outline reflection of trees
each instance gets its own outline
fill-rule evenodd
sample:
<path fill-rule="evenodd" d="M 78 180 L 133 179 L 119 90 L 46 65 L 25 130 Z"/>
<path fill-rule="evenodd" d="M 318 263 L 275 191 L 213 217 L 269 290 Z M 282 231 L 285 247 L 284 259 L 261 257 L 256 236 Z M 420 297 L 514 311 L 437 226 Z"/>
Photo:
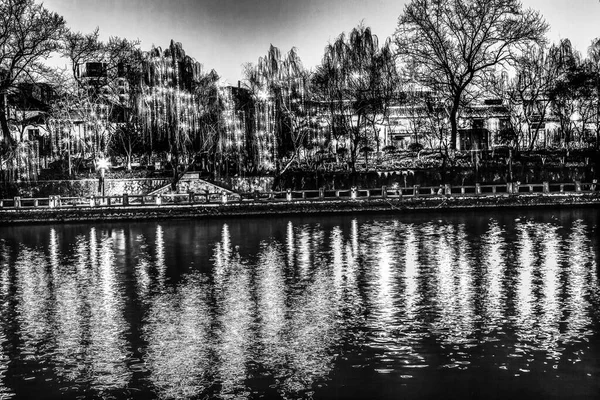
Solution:
<path fill-rule="evenodd" d="M 252 312 L 253 308 L 250 292 L 250 278 L 247 266 L 240 261 L 238 254 L 233 253 L 228 227 L 225 223 L 223 230 L 221 242 L 217 244 L 216 259 L 216 272 L 219 278 L 215 280 L 215 295 L 217 314 L 217 327 L 215 333 L 215 351 L 217 359 L 216 372 L 221 383 L 221 396 L 229 398 L 249 394 L 244 392 L 247 373 L 246 365 L 249 360 L 249 354 L 252 341 L 250 328 L 253 322 Z"/>
<path fill-rule="evenodd" d="M 490 334 L 495 331 L 501 330 L 501 326 L 505 312 L 505 305 L 506 295 L 503 286 L 506 270 L 504 230 L 493 220 L 482 239 L 483 273 L 484 271 L 482 293 L 483 291 L 483 329 L 485 334 Z"/>
<path fill-rule="evenodd" d="M 2 239 L 0 239 L 0 398 L 9 398 L 14 395 L 5 383 L 6 375 L 10 360 L 7 354 L 8 341 L 5 329 L 9 322 L 11 317 L 9 313 L 9 305 L 11 285 L 9 271 L 10 249 Z"/>
<path fill-rule="evenodd" d="M 436 322 L 432 325 L 443 344 L 455 345 L 460 344 L 466 345 L 473 342 L 474 324 L 474 283 L 472 265 L 469 259 L 470 252 L 464 228 L 460 226 L 447 225 L 439 228 L 435 256 L 435 280 L 436 284 L 434 300 L 439 310 Z M 455 362 L 452 366 L 466 364 L 464 360 Z"/>
<path fill-rule="evenodd" d="M 590 253 L 588 235 L 586 227 L 579 219 L 572 225 L 571 232 L 567 240 L 566 254 L 569 264 L 566 270 L 566 298 L 564 306 L 565 318 L 565 327 L 564 332 L 561 338 L 562 342 L 581 342 L 585 337 L 593 334 L 591 327 L 593 322 L 590 314 L 592 307 L 588 299 L 591 294 L 592 288 L 597 287 L 594 283 L 594 279 L 595 275 L 592 261 L 593 257 Z M 576 358 L 574 362 L 580 359 Z"/>
<path fill-rule="evenodd" d="M 522 342 L 532 340 L 535 336 L 535 331 L 533 330 L 534 316 L 534 309 L 533 276 L 535 259 L 532 227 L 528 224 L 521 224 L 517 226 L 517 239 L 516 243 L 518 254 L 518 266 L 515 293 L 515 321 L 514 323 L 518 340 Z"/>
<path fill-rule="evenodd" d="M 37 345 L 48 338 L 50 327 L 46 311 L 50 306 L 50 286 L 49 277 L 46 271 L 46 261 L 42 253 L 38 251 L 22 247 L 15 263 L 17 294 L 17 319 L 21 326 L 23 343 L 21 350 L 24 359 L 34 359 L 39 349 Z"/>
<path fill-rule="evenodd" d="M 364 357 L 361 362 L 378 372 L 400 372 L 402 379 L 411 376 L 418 380 L 418 368 L 454 367 L 469 368 L 491 365 L 519 373 L 557 367 L 582 359 L 592 345 L 585 342 L 594 329 L 593 303 L 597 290 L 597 274 L 588 225 L 578 220 L 570 226 L 559 223 L 488 221 L 481 228 L 450 222 L 405 223 L 386 220 L 363 222 L 355 218 L 346 225 L 328 226 L 324 223 L 285 223 L 272 239 L 272 228 L 246 242 L 236 234 L 238 228 L 233 222 L 219 226 L 220 232 L 209 267 L 187 273 L 179 279 L 165 279 L 172 275 L 166 264 L 179 249 L 172 244 L 181 240 L 166 225 L 153 227 L 150 234 L 126 236 L 127 231 L 92 228 L 76 237 L 73 246 L 65 246 L 61 229 L 45 230 L 45 252 L 24 246 L 12 249 L 0 239 L 0 398 L 7 364 L 3 354 L 16 354 L 25 365 L 49 365 L 61 385 L 74 390 L 91 390 L 107 396 L 142 378 L 159 396 L 176 398 L 205 396 L 244 397 L 267 383 L 266 396 L 276 393 L 291 398 L 311 396 L 315 387 L 337 381 L 339 372 L 354 363 L 353 357 Z M 140 308 L 142 368 L 125 335 L 136 336 L 136 324 L 125 324 L 129 296 L 140 301 L 129 310 Z M 202 260 L 192 246 L 180 260 Z M 249 258 L 241 256 L 259 240 L 259 250 Z M 6 342 L 18 343 L 12 353 Z M 36 236 L 21 241 L 36 242 Z"/>
<path fill-rule="evenodd" d="M 273 242 L 265 243 L 261 248 L 257 266 L 257 307 L 259 326 L 259 350 L 257 360 L 276 377 L 276 390 L 284 397 L 310 395 L 314 384 L 324 379 L 331 370 L 336 346 L 340 345 L 344 328 L 355 322 L 359 299 L 356 286 L 357 278 L 349 243 L 344 240 L 341 230 L 337 227 L 333 228 L 330 237 L 330 247 L 325 248 L 325 230 L 304 226 L 294 231 L 293 226 L 288 225 L 287 252 L 298 256 L 286 276 L 283 247 Z M 292 252 L 289 244 L 298 244 Z"/>
<path fill-rule="evenodd" d="M 271 370 L 282 368 L 285 364 L 284 332 L 287 326 L 286 290 L 282 249 L 275 242 L 262 245 L 258 261 L 256 283 L 257 297 L 258 329 L 259 341 L 262 353 L 258 360 Z M 290 240 L 288 235 L 288 244 Z"/>
<path fill-rule="evenodd" d="M 371 265 L 365 271 L 368 281 L 368 301 L 370 312 L 369 319 L 375 330 L 377 337 L 376 341 L 384 348 L 388 343 L 390 334 L 398 327 L 398 308 L 396 303 L 398 296 L 398 287 L 395 274 L 397 269 L 398 258 L 394 248 L 395 232 L 382 224 L 365 224 L 361 227 L 364 243 L 365 252 L 364 256 L 366 263 Z"/>
<path fill-rule="evenodd" d="M 178 288 L 161 292 L 151 299 L 143 332 L 147 345 L 145 360 L 150 373 L 149 378 L 161 396 L 168 398 L 182 398 L 198 395 L 208 386 L 207 374 L 210 367 L 209 359 L 210 341 L 210 312 L 207 299 L 208 287 L 205 279 L 195 274 L 187 277 Z"/>
<path fill-rule="evenodd" d="M 90 284 L 90 275 L 87 266 L 90 257 L 89 250 L 89 244 L 83 236 L 79 236 L 75 242 L 74 267 L 65 266 L 56 270 L 62 271 L 55 275 L 56 279 L 54 283 L 55 290 L 56 314 L 55 320 L 56 328 L 55 333 L 57 350 L 56 355 L 57 366 L 56 371 L 57 375 L 61 376 L 71 381 L 75 381 L 85 377 L 86 364 L 72 362 L 85 356 L 81 353 L 83 349 L 82 342 L 85 337 L 86 316 L 89 312 L 86 305 L 90 302 L 87 295 L 86 286 Z M 50 254 L 58 259 L 56 248 L 57 244 L 51 239 Z"/>
<path fill-rule="evenodd" d="M 116 274 L 114 258 L 114 243 L 111 237 L 105 236 L 99 240 L 98 264 L 91 266 L 91 284 L 88 288 L 90 297 L 90 319 L 89 334 L 90 346 L 88 354 L 90 358 L 92 381 L 101 387 L 106 389 L 123 388 L 127 385 L 131 374 L 125 362 L 128 355 L 127 342 L 124 336 L 126 330 L 123 312 L 124 306 L 124 300 L 121 286 L 123 283 Z"/>
<path fill-rule="evenodd" d="M 560 239 L 558 235 L 556 226 L 548 225 L 541 225 L 537 227 L 542 244 L 542 263 L 540 267 L 541 281 L 541 297 L 540 302 L 541 308 L 538 322 L 537 337 L 539 347 L 548 352 L 548 356 L 554 358 L 557 362 L 561 354 L 557 351 L 560 330 L 561 310 L 560 297 L 560 265 L 559 263 L 561 254 L 560 243 Z"/>
<path fill-rule="evenodd" d="M 337 304 L 331 295 L 332 283 L 332 276 L 323 263 L 314 267 L 314 274 L 304 288 L 293 293 L 290 302 L 288 325 L 283 340 L 285 353 L 287 357 L 285 368 L 290 370 L 282 384 L 282 388 L 285 392 L 298 393 L 309 391 L 311 387 L 316 381 L 325 377 L 332 367 L 332 348 L 338 341 L 340 337 L 336 325 Z"/>
<path fill-rule="evenodd" d="M 124 335 L 126 327 L 123 315 L 123 295 L 119 278 L 115 271 L 113 239 L 104 234 L 98 238 L 96 230 L 92 228 L 88 236 L 77 236 L 72 262 L 59 253 L 60 244 L 55 229 L 51 230 L 47 259 L 40 251 L 24 247 L 20 247 L 15 264 L 16 306 L 22 343 L 20 350 L 23 358 L 41 360 L 54 365 L 54 372 L 71 384 L 88 386 L 100 392 L 125 388 L 131 375 L 126 364 L 128 353 Z"/>

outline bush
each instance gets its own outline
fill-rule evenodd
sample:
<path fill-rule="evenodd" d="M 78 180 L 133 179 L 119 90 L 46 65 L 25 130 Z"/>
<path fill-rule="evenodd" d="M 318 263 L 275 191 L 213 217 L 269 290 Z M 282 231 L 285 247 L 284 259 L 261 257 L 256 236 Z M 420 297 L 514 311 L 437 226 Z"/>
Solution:
<path fill-rule="evenodd" d="M 423 149 L 423 145 L 419 143 L 415 142 L 416 143 L 412 143 L 408 146 L 408 150 L 414 152 L 418 152 L 422 150 Z"/>

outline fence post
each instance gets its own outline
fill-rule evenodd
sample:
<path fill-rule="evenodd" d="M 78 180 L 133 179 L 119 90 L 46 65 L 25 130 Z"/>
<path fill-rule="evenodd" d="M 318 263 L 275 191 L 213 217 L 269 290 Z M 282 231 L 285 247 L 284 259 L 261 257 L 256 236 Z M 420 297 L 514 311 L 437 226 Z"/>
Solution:
<path fill-rule="evenodd" d="M 90 197 L 89 195 L 89 207 L 94 207 L 96 204 L 95 198 L 92 194 Z"/>
<path fill-rule="evenodd" d="M 14 199 L 14 208 L 21 208 L 21 197 L 19 196 L 15 196 Z"/>
<path fill-rule="evenodd" d="M 492 188 L 492 193 L 495 194 L 497 193 L 497 189 L 496 185 L 493 185 Z"/>
<path fill-rule="evenodd" d="M 476 195 L 480 195 L 482 194 L 481 185 L 480 183 L 477 183 L 475 184 L 476 188 Z"/>
<path fill-rule="evenodd" d="M 413 188 L 413 197 L 419 197 L 419 192 L 420 186 L 418 185 L 414 185 Z"/>
<path fill-rule="evenodd" d="M 129 197 L 127 193 L 125 193 L 122 195 L 123 201 L 122 199 L 123 206 L 128 206 L 129 204 Z"/>
<path fill-rule="evenodd" d="M 532 186 L 530 183 L 529 188 L 529 192 L 534 192 L 533 184 Z"/>
<path fill-rule="evenodd" d="M 543 183 L 543 193 L 547 194 L 550 193 L 549 182 L 545 181 Z"/>
<path fill-rule="evenodd" d="M 306 191 L 302 191 L 302 199 L 306 199 Z"/>
<path fill-rule="evenodd" d="M 445 193 L 447 196 L 451 196 L 452 194 L 452 189 L 450 184 L 445 184 Z"/>
<path fill-rule="evenodd" d="M 564 193 L 564 184 L 560 184 L 560 193 Z"/>
<path fill-rule="evenodd" d="M 384 184 L 384 186 L 382 186 L 381 191 L 382 198 L 385 199 L 387 198 L 387 188 Z"/>
<path fill-rule="evenodd" d="M 506 192 L 509 194 L 511 194 L 515 193 L 513 191 L 513 183 L 511 182 L 507 182 L 506 185 Z"/>
<path fill-rule="evenodd" d="M 157 205 L 161 205 L 162 203 L 162 197 L 160 193 L 155 196 L 155 204 Z"/>
<path fill-rule="evenodd" d="M 325 191 L 324 187 L 320 187 L 322 188 L 319 188 L 319 198 L 323 199 L 325 196 Z"/>
<path fill-rule="evenodd" d="M 575 181 L 575 191 L 577 192 L 581 192 L 581 182 L 579 181 Z"/>
<path fill-rule="evenodd" d="M 221 202 L 223 203 L 227 203 L 228 199 L 227 193 L 224 191 L 222 191 L 221 196 Z"/>
<path fill-rule="evenodd" d="M 286 189 L 286 199 L 288 202 L 292 200 L 292 196 L 291 189 L 287 188 L 289 189 Z"/>
<path fill-rule="evenodd" d="M 351 189 L 351 199 L 356 199 L 357 197 L 357 190 L 356 186 L 352 186 Z"/>
<path fill-rule="evenodd" d="M 466 190 L 464 186 L 461 186 L 461 193 L 463 196 L 466 192 Z"/>
<path fill-rule="evenodd" d="M 56 207 L 61 207 L 62 205 L 61 201 L 61 197 L 60 195 L 56 195 L 55 197 Z"/>

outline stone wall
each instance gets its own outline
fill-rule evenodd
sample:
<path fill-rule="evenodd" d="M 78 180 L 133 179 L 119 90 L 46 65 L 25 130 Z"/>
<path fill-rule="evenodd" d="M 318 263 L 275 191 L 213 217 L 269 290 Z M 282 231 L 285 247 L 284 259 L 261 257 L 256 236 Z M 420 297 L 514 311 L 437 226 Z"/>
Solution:
<path fill-rule="evenodd" d="M 47 197 L 50 195 L 59 195 L 65 197 L 86 197 L 99 194 L 100 190 L 99 179 L 82 179 L 80 180 L 54 180 L 17 183 L 0 187 L 0 193 L 2 198 L 10 198 L 14 196 L 29 197 Z M 104 190 L 106 196 L 121 195 L 125 193 L 132 194 L 145 194 L 169 184 L 169 179 L 161 178 L 155 179 L 105 179 L 105 186 Z"/>
<path fill-rule="evenodd" d="M 353 186 L 365 188 L 376 188 L 384 186 L 412 187 L 413 185 L 434 186 L 445 183 L 455 186 L 465 185 L 503 183 L 511 181 L 508 167 L 501 167 L 480 168 L 477 172 L 472 168 L 455 167 L 446 169 L 446 171 L 437 168 L 419 169 L 401 169 L 397 170 L 360 172 L 353 174 L 348 171 L 340 172 L 292 172 L 284 174 L 274 188 L 276 190 L 284 190 L 288 188 L 295 190 L 313 190 L 323 187 L 328 190 L 338 190 L 348 189 Z M 584 182 L 590 182 L 594 179 L 598 179 L 598 173 L 593 166 L 562 167 L 522 166 L 515 166 L 513 170 L 513 181 L 519 181 L 523 183 L 560 182 L 571 182 L 577 180 Z"/>

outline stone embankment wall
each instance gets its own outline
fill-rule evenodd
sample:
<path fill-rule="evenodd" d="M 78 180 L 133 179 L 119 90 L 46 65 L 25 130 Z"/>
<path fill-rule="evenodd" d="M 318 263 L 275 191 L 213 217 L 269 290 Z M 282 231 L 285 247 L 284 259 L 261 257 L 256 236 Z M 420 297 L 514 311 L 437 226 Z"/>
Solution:
<path fill-rule="evenodd" d="M 63 197 L 87 197 L 100 194 L 100 183 L 98 179 L 82 179 L 78 180 L 54 180 L 31 182 L 26 182 L 15 184 L 10 187 L 0 188 L 0 198 L 10 198 L 17 196 L 34 198 L 39 197 L 47 197 L 51 195 L 59 195 Z M 137 178 L 135 179 L 105 179 L 104 192 L 105 196 L 119 196 L 123 194 L 138 195 L 151 193 L 165 187 L 165 192 L 170 192 L 170 180 L 166 178 Z M 221 188 L 200 179 L 192 178 L 188 179 L 181 179 L 177 187 L 177 193 L 188 193 L 192 191 L 199 194 L 221 192 Z"/>
<path fill-rule="evenodd" d="M 461 167 L 448 168 L 445 172 L 438 168 L 418 169 L 403 169 L 380 171 L 358 172 L 353 175 L 350 171 L 336 172 L 317 171 L 313 172 L 299 171 L 290 171 L 283 175 L 275 185 L 274 190 L 284 190 L 288 188 L 293 190 L 316 189 L 323 187 L 327 190 L 348 189 L 352 186 L 367 188 L 386 186 L 391 187 L 412 187 L 413 185 L 434 186 L 441 184 L 451 184 L 452 186 L 482 184 L 499 184 L 514 181 L 525 183 L 558 182 L 571 182 L 576 181 L 589 182 L 599 178 L 599 173 L 593 165 L 587 166 L 568 166 L 562 167 L 554 166 L 544 167 L 540 165 L 525 167 L 520 166 L 513 169 L 513 180 L 509 179 L 509 172 L 507 167 L 481 168 L 476 172 L 472 167 L 465 168 Z"/>
<path fill-rule="evenodd" d="M 496 210 L 504 208 L 535 208 L 600 207 L 600 196 L 595 193 L 582 195 L 517 196 L 450 197 L 391 199 L 329 200 L 262 202 L 235 202 L 224 204 L 195 204 L 169 205 L 77 207 L 14 209 L 0 209 L 0 224 L 15 223 L 99 221 L 116 220 L 142 220 L 176 218 L 244 217 L 249 216 L 332 214 L 432 212 L 448 211 L 452 212 L 480 210 Z"/>
<path fill-rule="evenodd" d="M 0 188 L 0 198 L 12 198 L 13 196 L 30 197 L 47 197 L 51 195 L 58 195 L 66 197 L 85 197 L 96 195 L 100 192 L 100 185 L 98 179 L 82 179 L 78 180 L 53 180 L 16 183 L 8 187 Z M 145 194 L 169 184 L 169 179 L 162 178 L 152 179 L 105 179 L 104 188 L 106 196 L 121 195 L 124 193 L 133 194 Z"/>

